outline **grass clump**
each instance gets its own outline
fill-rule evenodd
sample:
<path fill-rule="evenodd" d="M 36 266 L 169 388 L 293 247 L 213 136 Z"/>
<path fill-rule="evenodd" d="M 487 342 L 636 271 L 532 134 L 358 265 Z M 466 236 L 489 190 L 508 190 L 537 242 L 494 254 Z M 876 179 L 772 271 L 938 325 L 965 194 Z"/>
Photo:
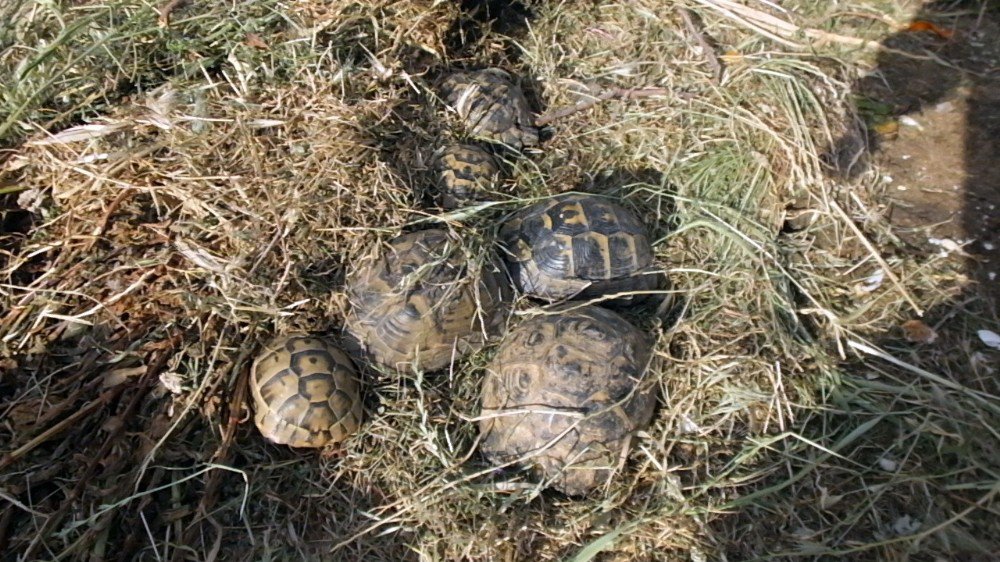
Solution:
<path fill-rule="evenodd" d="M 21 78 L 0 100 L 0 142 L 7 146 L 0 186 L 15 186 L 19 206 L 30 211 L 30 228 L 4 234 L 0 332 L 0 489 L 13 500 L 0 507 L 0 551 L 30 558 L 515 560 L 760 559 L 845 553 L 870 557 L 951 556 L 995 550 L 997 407 L 988 356 L 925 352 L 884 337 L 913 307 L 943 306 L 956 297 L 958 272 L 950 261 L 904 253 L 879 205 L 883 187 L 875 171 L 848 182 L 827 176 L 821 158 L 849 114 L 851 56 L 836 44 L 812 51 L 781 43 L 718 10 L 723 0 L 677 3 L 652 0 L 584 7 L 563 3 L 524 3 L 528 24 L 489 24 L 500 12 L 429 0 L 418 2 L 179 4 L 166 26 L 152 7 L 124 2 L 74 5 L 14 3 L 17 24 L 0 36 L 0 67 Z M 443 373 L 371 378 L 364 430 L 331 457 L 266 445 L 247 421 L 244 381 L 258 343 L 291 328 L 339 332 L 346 312 L 345 274 L 373 245 L 421 222 L 443 222 L 458 233 L 490 234 L 496 216 L 537 197 L 572 190 L 618 194 L 651 226 L 658 258 L 683 301 L 683 314 L 672 328 L 647 315 L 634 315 L 655 336 L 661 406 L 612 487 L 591 498 L 573 499 L 540 490 L 517 471 L 496 474 L 475 452 L 479 386 L 490 349 Z M 543 148 L 517 162 L 500 204 L 460 216 L 438 215 L 424 203 L 428 157 L 453 132 L 433 88 L 443 70 L 501 64 L 521 77 L 539 110 L 552 118 Z M 855 285 L 885 267 L 899 280 L 859 296 Z M 954 333 L 965 334 L 992 312 L 970 306 Z M 822 20 L 822 14 L 768 13 L 801 25 Z M 789 224 L 793 213 L 812 216 L 804 227 Z"/>

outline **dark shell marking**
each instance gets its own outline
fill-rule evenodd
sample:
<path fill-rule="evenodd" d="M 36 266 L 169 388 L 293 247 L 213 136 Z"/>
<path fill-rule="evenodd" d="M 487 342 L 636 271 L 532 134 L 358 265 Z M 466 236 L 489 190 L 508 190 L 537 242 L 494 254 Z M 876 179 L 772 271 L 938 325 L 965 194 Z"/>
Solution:
<path fill-rule="evenodd" d="M 499 180 L 500 169 L 494 157 L 484 149 L 473 145 L 458 144 L 445 147 L 434 160 L 434 172 L 438 190 L 438 202 L 441 207 L 447 209 L 455 209 L 475 202 L 489 199 Z"/>
<path fill-rule="evenodd" d="M 481 451 L 495 464 L 507 463 L 526 455 L 532 455 L 526 462 L 558 489 L 570 495 L 584 494 L 606 482 L 617 468 L 620 455 L 629 444 L 633 433 L 650 423 L 655 405 L 655 393 L 652 383 L 643 377 L 651 352 L 651 343 L 643 333 L 615 313 L 599 307 L 589 306 L 555 315 L 536 317 L 521 324 L 508 334 L 488 368 L 483 388 L 480 428 L 482 434 Z"/>
<path fill-rule="evenodd" d="M 551 300 L 581 296 L 587 297 L 617 292 L 655 289 L 659 282 L 659 276 L 649 273 L 653 260 L 651 243 L 644 227 L 632 213 L 612 201 L 589 195 L 570 195 L 537 203 L 518 212 L 502 228 L 500 234 L 514 278 L 525 293 Z"/>
<path fill-rule="evenodd" d="M 348 279 L 348 292 L 352 307 L 345 326 L 351 340 L 361 352 L 385 367 L 406 371 L 431 371 L 447 367 L 451 362 L 477 350 L 504 324 L 511 292 L 497 260 L 488 260 L 476 271 L 471 271 L 459 242 L 445 231 L 434 229 L 405 234 L 389 241 L 389 248 L 376 260 L 360 266 Z"/>
<path fill-rule="evenodd" d="M 527 101 L 521 89 L 512 82 L 509 74 L 499 69 L 491 68 L 477 71 L 452 73 L 442 83 L 442 93 L 445 100 L 457 113 L 472 137 L 504 144 L 516 150 L 538 145 L 538 132 Z"/>
<path fill-rule="evenodd" d="M 320 447 L 341 442 L 358 429 L 362 420 L 363 411 L 356 368 L 345 353 L 319 338 L 296 335 L 276 339 L 267 344 L 252 366 L 250 385 L 255 405 L 255 422 L 263 435 L 273 442 L 298 447 Z"/>

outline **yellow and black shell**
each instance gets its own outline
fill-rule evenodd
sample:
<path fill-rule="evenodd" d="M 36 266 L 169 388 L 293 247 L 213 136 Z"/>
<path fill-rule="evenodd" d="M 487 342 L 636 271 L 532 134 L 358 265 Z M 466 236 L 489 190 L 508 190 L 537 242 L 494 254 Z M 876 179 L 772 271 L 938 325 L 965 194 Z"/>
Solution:
<path fill-rule="evenodd" d="M 646 371 L 651 355 L 651 341 L 644 333 L 617 314 L 604 308 L 590 305 L 552 315 L 538 316 L 522 323 L 508 333 L 488 367 L 482 392 L 482 408 L 479 425 L 482 439 L 480 449 L 487 459 L 496 464 L 506 464 L 520 459 L 548 484 L 569 495 L 583 495 L 608 482 L 635 432 L 649 425 L 655 406 L 655 383 Z"/>
<path fill-rule="evenodd" d="M 359 429 L 364 414 L 357 371 L 349 357 L 341 350 L 320 338 L 304 335 L 293 335 L 276 338 L 267 345 L 251 366 L 250 387 L 255 409 L 255 422 L 264 437 L 276 443 L 299 447 L 319 447 L 340 443 Z"/>
<path fill-rule="evenodd" d="M 500 176 L 500 169 L 495 158 L 486 150 L 478 146 L 466 144 L 454 144 L 443 148 L 435 158 L 433 168 L 438 190 L 438 203 L 442 208 L 451 210 L 480 201 L 488 200 L 499 182 Z"/>
<path fill-rule="evenodd" d="M 573 194 L 542 201 L 519 211 L 501 227 L 500 235 L 512 276 L 523 292 L 549 301 L 579 297 L 592 297 L 622 292 L 653 290 L 661 283 L 662 275 L 652 272 L 653 256 L 651 244 L 645 228 L 632 213 L 613 201 L 598 196 Z"/>
<path fill-rule="evenodd" d="M 430 371 L 441 369 L 482 347 L 506 321 L 511 292 L 501 265 L 497 259 L 471 260 L 459 240 L 445 230 L 431 229 L 404 234 L 390 241 L 379 257 L 363 264 L 350 274 L 348 281 L 348 294 L 352 307 L 346 322 L 349 339 L 361 354 L 380 365 L 403 372 Z"/>
<path fill-rule="evenodd" d="M 472 137 L 505 145 L 516 150 L 537 145 L 539 140 L 538 133 L 529 105 L 520 87 L 513 83 L 509 74 L 497 67 L 480 70 L 455 72 L 444 79 L 442 86 L 442 93 L 445 100 L 456 112 Z"/>

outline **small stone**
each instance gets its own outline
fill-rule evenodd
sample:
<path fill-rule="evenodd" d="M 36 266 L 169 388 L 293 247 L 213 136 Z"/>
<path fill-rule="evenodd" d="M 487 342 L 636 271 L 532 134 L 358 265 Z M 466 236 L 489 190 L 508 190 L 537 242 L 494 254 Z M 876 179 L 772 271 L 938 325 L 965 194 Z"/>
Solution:
<path fill-rule="evenodd" d="M 898 463 L 890 459 L 886 458 L 882 458 L 878 460 L 879 467 L 886 471 L 891 472 L 897 470 L 898 466 Z"/>
<path fill-rule="evenodd" d="M 1000 349 L 1000 335 L 999 335 L 991 330 L 983 329 L 976 332 L 981 341 L 987 346 L 994 349 Z"/>
<path fill-rule="evenodd" d="M 921 526 L 920 521 L 914 519 L 908 515 L 903 515 L 896 520 L 893 524 L 893 531 L 898 535 L 909 535 L 913 534 L 919 530 Z"/>
<path fill-rule="evenodd" d="M 923 130 L 923 126 L 917 121 L 913 118 L 909 116 L 903 116 L 899 118 L 899 121 L 902 125 L 915 128 L 919 130 Z"/>
<path fill-rule="evenodd" d="M 950 112 L 954 110 L 954 104 L 949 101 L 939 103 L 935 107 L 935 111 L 939 113 L 946 113 Z"/>

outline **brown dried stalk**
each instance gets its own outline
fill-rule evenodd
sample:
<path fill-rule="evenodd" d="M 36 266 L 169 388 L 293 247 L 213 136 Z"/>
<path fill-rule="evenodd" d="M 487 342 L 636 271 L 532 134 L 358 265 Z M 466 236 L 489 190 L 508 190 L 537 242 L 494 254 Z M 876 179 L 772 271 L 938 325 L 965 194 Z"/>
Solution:
<path fill-rule="evenodd" d="M 721 80 L 723 68 L 712 44 L 708 41 L 700 27 L 695 22 L 695 18 L 688 9 L 681 7 L 678 10 L 681 17 L 690 34 L 700 46 L 703 54 L 712 71 L 713 80 L 717 85 Z"/>
<path fill-rule="evenodd" d="M 578 103 L 572 106 L 558 109 L 542 115 L 536 121 L 536 125 L 543 126 L 556 120 L 564 118 L 575 113 L 587 110 L 601 102 L 613 99 L 625 100 L 659 96 L 663 96 L 669 93 L 669 89 L 656 87 L 636 88 L 632 89 L 616 88 L 604 91 L 593 99 Z"/>

